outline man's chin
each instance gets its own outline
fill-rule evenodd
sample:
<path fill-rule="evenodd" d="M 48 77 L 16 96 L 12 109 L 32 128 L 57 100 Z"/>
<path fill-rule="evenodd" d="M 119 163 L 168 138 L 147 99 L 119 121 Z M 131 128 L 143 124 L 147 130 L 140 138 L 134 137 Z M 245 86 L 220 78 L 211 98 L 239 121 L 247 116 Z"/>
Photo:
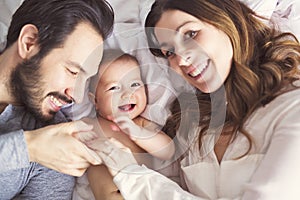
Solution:
<path fill-rule="evenodd" d="M 38 121 L 39 120 L 44 122 L 48 122 L 52 120 L 53 120 L 53 119 L 55 116 L 56 112 L 51 111 L 49 112 L 42 112 L 34 113 L 34 114 Z"/>
<path fill-rule="evenodd" d="M 57 112 L 51 111 L 50 110 L 47 114 L 43 114 L 43 119 L 44 121 L 48 121 L 52 120 L 55 116 Z"/>

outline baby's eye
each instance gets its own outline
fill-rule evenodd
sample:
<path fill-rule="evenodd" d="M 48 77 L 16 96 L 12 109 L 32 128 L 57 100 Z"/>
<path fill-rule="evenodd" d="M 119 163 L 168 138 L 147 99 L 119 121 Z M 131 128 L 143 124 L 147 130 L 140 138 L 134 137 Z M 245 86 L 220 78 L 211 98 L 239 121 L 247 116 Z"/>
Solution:
<path fill-rule="evenodd" d="M 192 39 L 196 36 L 198 32 L 196 31 L 194 31 L 190 30 L 192 31 L 187 31 L 184 35 L 184 39 L 187 40 L 188 39 Z"/>
<path fill-rule="evenodd" d="M 142 84 L 138 82 L 135 82 L 131 84 L 131 87 L 140 87 Z"/>
<path fill-rule="evenodd" d="M 77 77 L 79 72 L 74 71 L 68 68 L 67 69 L 67 70 L 69 73 L 70 74 L 74 77 Z"/>
<path fill-rule="evenodd" d="M 115 91 L 120 90 L 120 87 L 118 86 L 113 86 L 108 89 L 110 91 Z"/>

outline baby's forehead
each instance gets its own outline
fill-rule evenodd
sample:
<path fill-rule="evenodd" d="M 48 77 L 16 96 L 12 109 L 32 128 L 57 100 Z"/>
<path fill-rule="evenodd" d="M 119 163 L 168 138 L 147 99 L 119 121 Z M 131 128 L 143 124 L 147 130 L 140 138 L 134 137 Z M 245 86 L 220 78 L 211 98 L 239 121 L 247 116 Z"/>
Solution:
<path fill-rule="evenodd" d="M 132 58 L 126 58 L 128 57 L 122 58 L 124 57 L 120 58 L 102 63 L 100 64 L 99 69 L 99 75 L 103 75 L 103 73 L 113 71 L 121 71 L 125 72 L 133 70 L 139 70 L 140 72 L 140 67 L 138 62 Z"/>

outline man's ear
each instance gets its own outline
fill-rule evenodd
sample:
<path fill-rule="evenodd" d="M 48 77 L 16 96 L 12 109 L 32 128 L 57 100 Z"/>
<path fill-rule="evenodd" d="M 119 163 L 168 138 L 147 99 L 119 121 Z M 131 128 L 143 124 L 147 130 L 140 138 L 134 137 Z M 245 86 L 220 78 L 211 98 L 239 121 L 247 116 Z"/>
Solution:
<path fill-rule="evenodd" d="M 22 59 L 26 59 L 36 54 L 39 50 L 37 42 L 38 38 L 38 30 L 36 26 L 31 24 L 28 24 L 24 25 L 20 32 L 20 34 L 18 40 L 18 52 L 20 56 Z"/>

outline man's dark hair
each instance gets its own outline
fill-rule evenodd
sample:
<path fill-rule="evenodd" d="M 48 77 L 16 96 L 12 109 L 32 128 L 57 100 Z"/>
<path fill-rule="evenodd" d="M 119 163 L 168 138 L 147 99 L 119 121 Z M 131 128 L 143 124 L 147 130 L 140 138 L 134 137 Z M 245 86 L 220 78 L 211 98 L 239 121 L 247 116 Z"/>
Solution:
<path fill-rule="evenodd" d="M 104 0 L 37 0 L 25 0 L 14 14 L 8 31 L 6 49 L 10 47 L 18 38 L 22 27 L 27 24 L 32 24 L 36 26 L 38 30 L 38 43 L 40 47 L 39 55 L 44 56 L 54 48 L 56 48 L 62 45 L 66 39 L 66 37 L 72 33 L 77 25 L 81 22 L 85 22 L 90 24 L 105 40 L 112 31 L 114 20 L 114 14 L 111 6 Z"/>

